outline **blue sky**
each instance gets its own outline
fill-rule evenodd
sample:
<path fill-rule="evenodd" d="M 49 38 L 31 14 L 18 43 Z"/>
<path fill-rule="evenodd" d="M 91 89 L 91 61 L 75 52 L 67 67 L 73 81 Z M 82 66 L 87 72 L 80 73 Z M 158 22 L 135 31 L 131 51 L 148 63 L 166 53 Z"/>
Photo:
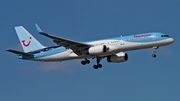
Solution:
<path fill-rule="evenodd" d="M 166 101 L 180 101 L 180 73 L 179 62 L 180 42 L 178 37 L 180 37 L 180 0 L 110 0 L 53 0 L 49 1 L 45 0 L 26 1 L 22 0 L 0 0 L 0 14 L 1 47 L 0 51 L 1 55 L 0 61 L 0 101 L 102 101 Z M 20 60 L 16 59 L 16 55 L 6 52 L 5 49 L 11 48 L 13 49 L 22 50 L 14 28 L 16 26 L 22 25 L 45 46 L 51 46 L 55 44 L 50 39 L 38 34 L 33 23 L 38 23 L 42 30 L 49 33 L 66 38 L 79 41 L 86 41 L 104 38 L 114 37 L 141 33 L 158 31 L 166 33 L 175 39 L 175 43 L 169 46 L 161 47 L 157 51 L 157 58 L 154 59 L 151 57 L 152 49 L 148 49 L 128 52 L 129 58 L 127 62 L 115 64 L 106 62 L 106 59 L 102 60 L 103 68 L 95 71 L 92 67 L 96 61 L 92 60 L 90 65 L 82 66 L 80 63 L 81 60 L 75 60 L 63 62 L 47 63 Z"/>

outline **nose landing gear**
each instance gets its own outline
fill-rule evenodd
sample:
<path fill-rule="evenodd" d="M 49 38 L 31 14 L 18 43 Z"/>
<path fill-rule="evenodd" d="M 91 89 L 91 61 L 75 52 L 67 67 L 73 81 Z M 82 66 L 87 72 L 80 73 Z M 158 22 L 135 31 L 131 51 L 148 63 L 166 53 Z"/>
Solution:
<path fill-rule="evenodd" d="M 153 47 L 153 52 L 152 57 L 155 58 L 156 57 L 157 49 L 160 47 L 157 46 L 155 47 Z"/>
<path fill-rule="evenodd" d="M 156 56 L 156 54 L 152 54 L 152 57 L 155 58 Z"/>

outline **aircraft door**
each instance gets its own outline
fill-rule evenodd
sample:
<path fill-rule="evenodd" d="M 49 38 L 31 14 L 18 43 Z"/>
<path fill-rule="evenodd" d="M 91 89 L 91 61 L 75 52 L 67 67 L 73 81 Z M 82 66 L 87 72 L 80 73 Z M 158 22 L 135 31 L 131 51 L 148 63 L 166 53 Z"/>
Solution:
<path fill-rule="evenodd" d="M 156 35 L 154 33 L 152 36 L 152 40 L 156 40 Z"/>
<path fill-rule="evenodd" d="M 122 36 L 121 35 L 120 44 L 123 45 L 124 45 L 124 41 Z"/>
<path fill-rule="evenodd" d="M 44 55 L 43 51 L 41 51 L 40 54 L 42 57 Z"/>

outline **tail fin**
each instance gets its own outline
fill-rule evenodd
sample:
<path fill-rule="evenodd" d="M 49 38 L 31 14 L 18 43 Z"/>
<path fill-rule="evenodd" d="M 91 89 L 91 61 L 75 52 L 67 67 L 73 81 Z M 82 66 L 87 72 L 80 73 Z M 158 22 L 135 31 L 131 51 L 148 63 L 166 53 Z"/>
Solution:
<path fill-rule="evenodd" d="M 23 26 L 19 26 L 15 27 L 16 32 L 20 41 L 22 47 L 25 53 L 26 52 L 30 52 L 31 51 L 40 49 L 45 48 L 42 44 L 35 39 Z"/>

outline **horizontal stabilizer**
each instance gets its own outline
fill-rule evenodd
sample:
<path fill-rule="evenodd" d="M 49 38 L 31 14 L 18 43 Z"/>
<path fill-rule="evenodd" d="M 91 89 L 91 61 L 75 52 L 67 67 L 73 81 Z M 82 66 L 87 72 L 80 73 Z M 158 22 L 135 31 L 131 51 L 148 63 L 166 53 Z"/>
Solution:
<path fill-rule="evenodd" d="M 21 55 L 28 56 L 35 56 L 32 54 L 23 52 L 15 50 L 9 49 L 5 51 L 13 52 L 12 53 Z"/>

